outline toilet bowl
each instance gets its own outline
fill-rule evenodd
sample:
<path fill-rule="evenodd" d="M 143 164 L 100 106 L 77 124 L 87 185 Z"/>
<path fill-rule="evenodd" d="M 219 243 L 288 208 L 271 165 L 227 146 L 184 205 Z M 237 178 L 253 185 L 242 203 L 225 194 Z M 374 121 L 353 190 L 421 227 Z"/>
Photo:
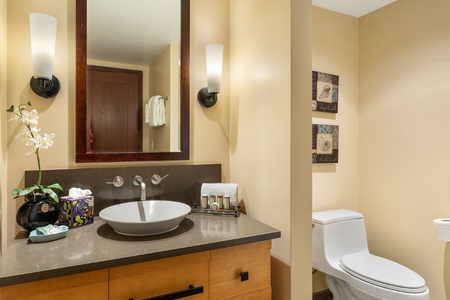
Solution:
<path fill-rule="evenodd" d="M 313 213 L 313 268 L 326 274 L 326 282 L 335 300 L 430 300 L 429 291 L 423 278 L 417 273 L 398 263 L 370 254 L 368 250 L 366 233 L 363 215 L 354 211 L 343 209 Z"/>

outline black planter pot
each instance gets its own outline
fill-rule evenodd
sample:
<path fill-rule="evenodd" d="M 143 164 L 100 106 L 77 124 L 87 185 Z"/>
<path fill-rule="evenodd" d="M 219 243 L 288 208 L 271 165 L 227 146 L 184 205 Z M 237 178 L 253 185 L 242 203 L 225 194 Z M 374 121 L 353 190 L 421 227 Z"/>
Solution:
<path fill-rule="evenodd" d="M 17 212 L 16 217 L 16 221 L 19 226 L 29 231 L 35 230 L 36 228 L 48 225 L 53 224 L 58 220 L 59 216 L 59 208 L 57 203 L 47 194 L 27 194 L 26 197 L 26 202 L 21 206 Z"/>

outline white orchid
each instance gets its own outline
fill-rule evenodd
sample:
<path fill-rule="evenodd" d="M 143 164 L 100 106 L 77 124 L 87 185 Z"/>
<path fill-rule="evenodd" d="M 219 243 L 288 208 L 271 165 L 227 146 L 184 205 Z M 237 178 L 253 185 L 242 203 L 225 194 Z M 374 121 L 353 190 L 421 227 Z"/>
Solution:
<path fill-rule="evenodd" d="M 41 185 L 41 170 L 39 154 L 39 149 L 47 149 L 53 145 L 55 134 L 44 134 L 44 138 L 38 133 L 41 129 L 37 127 L 39 117 L 36 109 L 34 109 L 30 112 L 26 111 L 26 105 L 32 106 L 30 102 L 26 104 L 20 104 L 16 111 L 12 105 L 7 111 L 16 114 L 10 121 L 14 120 L 23 122 L 25 126 L 21 133 L 16 136 L 16 139 L 21 139 L 21 141 L 26 143 L 27 146 L 31 146 L 34 148 L 25 155 L 36 154 L 39 170 L 39 176 L 37 184 L 29 188 L 21 189 L 13 189 L 12 194 L 17 196 L 15 198 L 22 196 L 35 191 L 49 194 L 58 203 L 58 197 L 52 189 L 53 188 L 63 191 L 62 187 L 58 183 L 48 186 Z"/>
<path fill-rule="evenodd" d="M 26 111 L 25 110 L 21 111 L 22 115 L 22 120 L 26 125 L 33 126 L 37 126 L 38 122 L 37 119 L 39 119 L 36 109 L 34 109 L 30 112 Z"/>
<path fill-rule="evenodd" d="M 55 136 L 55 135 L 53 132 L 52 134 L 48 135 L 50 134 L 44 134 L 44 138 L 43 138 L 47 146 L 47 148 L 52 146 L 53 144 L 53 140 Z"/>
<path fill-rule="evenodd" d="M 26 142 L 28 141 L 30 136 L 29 134 L 29 130 L 26 128 L 24 128 L 21 133 L 16 136 L 16 139 L 21 139 L 22 142 Z"/>
<path fill-rule="evenodd" d="M 33 134 L 37 134 L 41 129 L 36 127 L 37 126 L 34 126 L 30 128 L 30 130 Z"/>

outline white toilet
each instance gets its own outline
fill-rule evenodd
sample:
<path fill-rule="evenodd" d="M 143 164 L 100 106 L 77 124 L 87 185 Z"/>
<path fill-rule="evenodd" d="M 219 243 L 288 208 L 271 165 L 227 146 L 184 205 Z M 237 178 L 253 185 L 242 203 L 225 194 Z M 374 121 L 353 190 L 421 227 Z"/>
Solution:
<path fill-rule="evenodd" d="M 325 211 L 312 213 L 313 225 L 312 243 L 313 247 L 313 268 L 326 274 L 326 281 L 334 300 L 373 300 L 377 299 L 392 300 L 430 300 L 429 291 L 423 278 L 413 271 L 395 262 L 370 254 L 368 250 L 364 219 L 362 214 L 346 209 Z"/>

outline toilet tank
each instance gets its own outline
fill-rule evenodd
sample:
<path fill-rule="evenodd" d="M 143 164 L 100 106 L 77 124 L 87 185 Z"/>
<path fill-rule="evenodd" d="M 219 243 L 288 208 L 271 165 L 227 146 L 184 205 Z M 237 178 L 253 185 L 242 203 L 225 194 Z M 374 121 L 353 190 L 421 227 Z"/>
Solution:
<path fill-rule="evenodd" d="M 338 268 L 339 260 L 342 256 L 368 250 L 367 240 L 363 215 L 354 211 L 343 209 L 335 210 L 317 212 L 312 214 L 313 224 L 312 242 L 313 262 L 313 267 L 318 270 L 329 274 L 333 273 L 331 268 Z"/>

